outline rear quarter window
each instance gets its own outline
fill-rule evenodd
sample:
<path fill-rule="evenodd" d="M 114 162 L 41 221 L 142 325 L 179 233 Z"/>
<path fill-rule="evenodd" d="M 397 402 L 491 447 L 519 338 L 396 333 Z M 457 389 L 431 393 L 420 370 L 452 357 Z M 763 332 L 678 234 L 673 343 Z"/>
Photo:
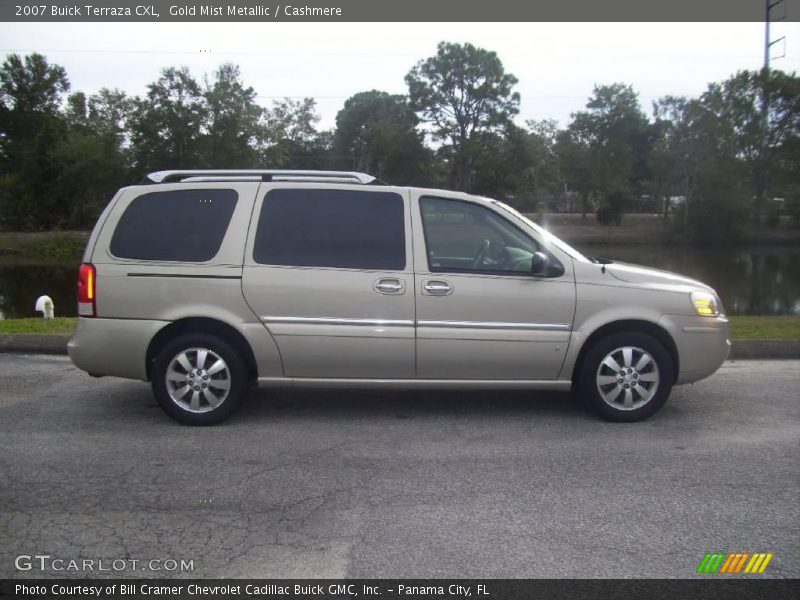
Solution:
<path fill-rule="evenodd" d="M 232 216 L 238 197 L 237 191 L 227 189 L 193 189 L 146 193 L 134 199 L 125 210 L 117 225 L 110 244 L 110 253 L 119 258 L 162 261 L 204 262 L 210 260 L 218 253 Z"/>

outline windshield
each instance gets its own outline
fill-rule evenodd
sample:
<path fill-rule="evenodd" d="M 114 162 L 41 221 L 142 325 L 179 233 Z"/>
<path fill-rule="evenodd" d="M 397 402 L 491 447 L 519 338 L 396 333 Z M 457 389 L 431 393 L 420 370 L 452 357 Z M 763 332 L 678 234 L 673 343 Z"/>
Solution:
<path fill-rule="evenodd" d="M 574 258 L 579 260 L 588 261 L 586 257 L 578 251 L 557 237 L 534 222 L 512 207 L 502 202 L 495 200 L 490 200 L 496 205 L 520 219 L 536 231 L 542 238 L 545 243 L 556 247 Z"/>

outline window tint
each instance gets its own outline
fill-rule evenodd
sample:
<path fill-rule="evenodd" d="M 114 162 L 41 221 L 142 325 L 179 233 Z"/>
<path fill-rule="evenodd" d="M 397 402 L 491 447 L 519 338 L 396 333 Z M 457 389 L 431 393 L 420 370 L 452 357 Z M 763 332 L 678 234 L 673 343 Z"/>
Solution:
<path fill-rule="evenodd" d="M 218 252 L 236 204 L 238 196 L 234 190 L 216 189 L 203 190 L 195 189 L 157 192 L 141 195 L 131 202 L 120 219 L 111 241 L 110 249 L 112 254 L 121 258 L 172 261 L 203 262 L 212 259 Z"/>
<path fill-rule="evenodd" d="M 273 265 L 329 267 L 384 270 L 402 270 L 405 266 L 405 229 L 403 199 L 396 193 L 336 190 L 302 189 L 277 189 L 268 192 L 263 202 L 254 244 L 254 260 L 259 263 Z"/>
<path fill-rule="evenodd" d="M 429 267 L 431 272 L 458 271 L 501 273 L 530 273 L 532 269 L 533 252 L 543 251 L 535 241 L 515 225 L 493 211 L 476 203 L 423 196 L 420 203 Z"/>

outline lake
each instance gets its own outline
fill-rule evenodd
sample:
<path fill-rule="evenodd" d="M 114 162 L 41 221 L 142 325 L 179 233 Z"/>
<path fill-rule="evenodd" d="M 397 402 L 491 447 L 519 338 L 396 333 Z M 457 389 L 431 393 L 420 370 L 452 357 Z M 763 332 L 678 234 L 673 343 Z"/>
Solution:
<path fill-rule="evenodd" d="M 753 315 L 786 314 L 800 315 L 800 245 L 769 245 L 747 244 L 723 246 L 651 245 L 575 245 L 587 255 L 598 256 L 659 268 L 684 274 L 710 284 L 718 291 L 729 314 L 748 314 Z M 53 298 L 57 316 L 76 316 L 75 286 L 77 263 L 29 263 L 0 256 L 0 318 L 35 317 L 34 304 L 39 295 L 46 294 Z"/>

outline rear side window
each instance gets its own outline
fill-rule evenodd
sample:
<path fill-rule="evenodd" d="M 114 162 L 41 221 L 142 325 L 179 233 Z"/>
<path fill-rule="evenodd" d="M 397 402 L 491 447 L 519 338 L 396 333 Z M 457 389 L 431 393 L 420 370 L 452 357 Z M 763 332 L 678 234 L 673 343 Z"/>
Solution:
<path fill-rule="evenodd" d="M 254 245 L 253 256 L 255 261 L 262 264 L 290 266 L 307 266 L 383 270 L 401 270 L 405 268 L 405 225 L 403 199 L 396 193 L 339 190 L 302 189 L 277 189 L 267 193 L 262 204 Z"/>
<path fill-rule="evenodd" d="M 118 223 L 110 244 L 111 253 L 116 257 L 133 259 L 167 261 L 203 262 L 212 259 L 218 252 L 232 216 L 238 197 L 237 191 L 226 189 L 192 189 L 149 193 L 139 196 L 129 204 Z"/>

